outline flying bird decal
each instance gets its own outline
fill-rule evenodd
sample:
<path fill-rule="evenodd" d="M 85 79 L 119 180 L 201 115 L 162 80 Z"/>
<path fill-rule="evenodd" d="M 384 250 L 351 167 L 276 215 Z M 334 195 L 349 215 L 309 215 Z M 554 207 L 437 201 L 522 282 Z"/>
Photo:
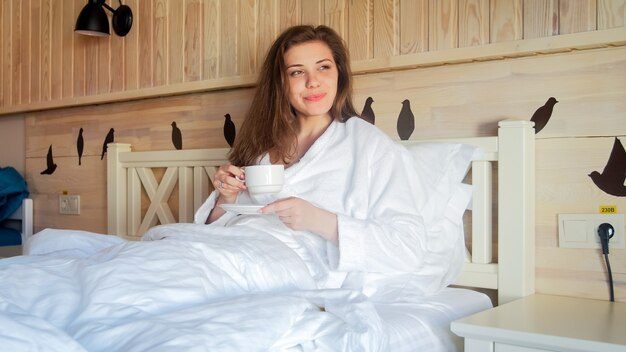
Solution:
<path fill-rule="evenodd" d="M 610 195 L 623 197 L 626 196 L 626 187 L 624 183 L 626 180 L 626 152 L 620 140 L 615 136 L 613 147 L 606 165 L 601 173 L 594 171 L 589 174 L 589 176 L 598 188 Z"/>
<path fill-rule="evenodd" d="M 53 160 L 52 145 L 50 145 L 46 156 L 47 168 L 40 173 L 40 174 L 44 175 L 50 175 L 54 173 L 57 167 L 57 163 L 56 165 Z"/>

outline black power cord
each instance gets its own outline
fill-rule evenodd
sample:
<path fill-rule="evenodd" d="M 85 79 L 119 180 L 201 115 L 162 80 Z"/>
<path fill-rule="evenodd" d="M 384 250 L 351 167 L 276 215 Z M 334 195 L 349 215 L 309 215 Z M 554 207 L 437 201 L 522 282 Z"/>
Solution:
<path fill-rule="evenodd" d="M 607 268 L 610 292 L 610 301 L 614 303 L 614 293 L 612 273 L 608 255 L 609 253 L 609 239 L 613 237 L 615 231 L 612 225 L 608 223 L 603 223 L 599 225 L 597 232 L 600 238 L 601 245 Z"/>

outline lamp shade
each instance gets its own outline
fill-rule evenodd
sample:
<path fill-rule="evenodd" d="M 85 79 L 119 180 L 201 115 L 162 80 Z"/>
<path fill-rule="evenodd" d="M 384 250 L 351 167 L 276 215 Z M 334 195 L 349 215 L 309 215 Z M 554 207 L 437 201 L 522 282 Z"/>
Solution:
<path fill-rule="evenodd" d="M 81 11 L 76 22 L 75 28 L 75 32 L 82 34 L 96 36 L 106 36 L 110 35 L 110 32 L 107 14 L 102 6 L 96 1 L 90 1 Z"/>

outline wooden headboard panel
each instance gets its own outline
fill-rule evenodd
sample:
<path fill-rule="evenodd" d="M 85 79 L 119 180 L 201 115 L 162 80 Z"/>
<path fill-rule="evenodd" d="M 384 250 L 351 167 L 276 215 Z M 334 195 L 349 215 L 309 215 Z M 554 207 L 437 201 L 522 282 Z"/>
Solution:
<path fill-rule="evenodd" d="M 528 121 L 500 121 L 497 137 L 486 137 L 446 140 L 476 145 L 484 151 L 484 160 L 474 161 L 471 168 L 473 189 L 471 249 L 467 251 L 466 265 L 456 284 L 463 286 L 498 290 L 498 302 L 501 304 L 534 292 L 535 264 L 534 256 L 535 244 L 535 140 L 533 124 Z M 149 228 L 159 223 L 192 222 L 194 213 L 213 189 L 211 180 L 217 168 L 225 162 L 228 149 L 200 149 L 192 150 L 132 152 L 129 144 L 113 143 L 108 145 L 107 160 L 108 233 L 131 239 L 137 239 Z M 493 163 L 497 163 L 497 222 L 493 218 L 492 209 L 493 197 Z M 169 197 L 176 186 L 178 187 L 178 220 L 173 214 L 168 204 Z M 494 261 L 493 234 L 492 223 L 497 223 L 498 231 L 497 249 L 498 261 Z M 142 189 L 147 194 L 150 204 L 142 217 Z M 158 183 L 153 168 L 164 168 L 165 172 Z M 419 143 L 424 141 L 415 140 L 408 143 Z"/>

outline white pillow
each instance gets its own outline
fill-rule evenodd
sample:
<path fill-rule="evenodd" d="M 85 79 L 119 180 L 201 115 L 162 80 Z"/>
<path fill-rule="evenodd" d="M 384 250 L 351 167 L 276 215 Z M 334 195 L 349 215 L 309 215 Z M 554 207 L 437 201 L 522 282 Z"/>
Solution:
<path fill-rule="evenodd" d="M 412 185 L 417 188 L 419 194 L 423 195 L 419 200 L 420 209 L 427 223 L 437 220 L 444 214 L 451 216 L 447 211 L 454 211 L 458 213 L 459 209 L 465 209 L 468 204 L 451 204 L 450 202 L 468 198 L 457 192 L 468 192 L 468 187 L 459 187 L 468 171 L 472 161 L 482 157 L 482 150 L 474 146 L 460 143 L 438 142 L 425 142 L 405 145 L 415 163 L 415 176 L 411 178 Z"/>
<path fill-rule="evenodd" d="M 471 166 L 471 161 L 483 158 L 483 151 L 475 146 L 459 143 L 437 142 L 428 142 L 424 143 L 410 144 L 405 146 L 415 163 L 415 177 L 410 177 L 412 186 L 416 188 L 420 195 L 418 202 L 429 236 L 446 237 L 450 240 L 453 248 L 449 258 L 443 258 L 440 262 L 441 268 L 445 273 L 438 282 L 432 282 L 431 291 L 452 284 L 458 276 L 462 268 L 466 250 L 464 241 L 463 220 L 463 215 L 471 199 L 472 187 L 462 182 Z"/>

